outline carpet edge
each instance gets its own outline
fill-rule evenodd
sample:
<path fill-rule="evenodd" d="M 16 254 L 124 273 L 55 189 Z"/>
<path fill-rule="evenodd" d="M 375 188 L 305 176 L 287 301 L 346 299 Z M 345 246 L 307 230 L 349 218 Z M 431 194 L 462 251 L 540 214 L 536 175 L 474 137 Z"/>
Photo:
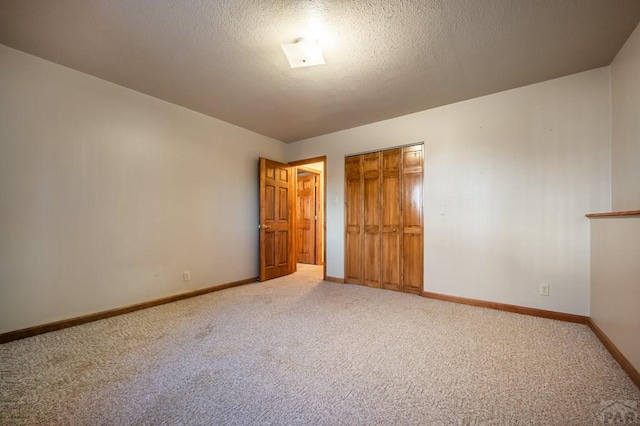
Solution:
<path fill-rule="evenodd" d="M 587 325 L 638 388 L 640 388 L 640 372 L 635 368 L 615 345 L 590 317 L 566 313 L 519 306 L 481 300 L 448 295 L 439 293 L 429 292 L 421 292 L 422 297 L 444 301 L 498 310 L 563 321 L 583 324 Z"/>
<path fill-rule="evenodd" d="M 626 372 L 637 387 L 640 388 L 640 373 L 623 354 L 595 322 L 592 318 L 589 318 L 587 324 L 592 331 L 622 368 Z"/>
<path fill-rule="evenodd" d="M 513 305 L 476 299 L 467 298 L 431 292 L 421 292 L 422 296 L 428 298 L 456 303 L 516 313 L 569 322 L 584 324 L 588 323 L 589 317 L 585 316 L 555 311 L 543 310 L 544 309 L 526 307 L 517 305 Z"/>
<path fill-rule="evenodd" d="M 3 333 L 0 334 L 0 344 L 62 329 L 132 312 L 201 295 L 255 282 L 257 281 L 257 277 L 254 277 L 212 286 L 188 292 L 121 307 L 67 319 Z"/>

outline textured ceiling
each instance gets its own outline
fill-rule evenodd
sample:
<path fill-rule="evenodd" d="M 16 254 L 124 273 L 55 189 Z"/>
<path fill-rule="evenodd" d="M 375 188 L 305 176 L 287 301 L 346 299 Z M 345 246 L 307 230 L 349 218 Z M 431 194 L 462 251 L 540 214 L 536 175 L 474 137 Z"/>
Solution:
<path fill-rule="evenodd" d="M 640 20 L 640 0 L 372 0 L 352 1 L 268 0 L 0 0 L 0 43 L 289 143 L 294 141 L 603 66 L 608 65 Z M 319 34 L 327 65 L 291 70 L 279 45 Z"/>

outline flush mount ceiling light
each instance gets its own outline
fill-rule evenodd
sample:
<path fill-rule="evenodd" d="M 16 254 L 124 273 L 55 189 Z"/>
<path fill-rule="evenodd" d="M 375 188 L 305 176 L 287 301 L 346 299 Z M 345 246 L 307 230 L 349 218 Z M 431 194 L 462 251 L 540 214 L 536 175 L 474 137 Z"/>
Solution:
<path fill-rule="evenodd" d="M 291 68 L 295 68 L 306 67 L 325 64 L 319 42 L 319 40 L 300 39 L 297 42 L 289 44 L 282 44 L 281 46 L 290 64 Z"/>

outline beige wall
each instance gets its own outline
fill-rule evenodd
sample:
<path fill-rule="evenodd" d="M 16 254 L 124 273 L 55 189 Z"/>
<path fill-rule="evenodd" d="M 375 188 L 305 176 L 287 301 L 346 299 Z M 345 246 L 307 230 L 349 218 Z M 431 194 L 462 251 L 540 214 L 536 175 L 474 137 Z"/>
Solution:
<path fill-rule="evenodd" d="M 640 372 L 640 217 L 622 218 L 600 218 L 591 220 L 591 318 Z M 640 25 L 617 55 L 612 65 L 612 207 L 613 211 L 640 210 Z"/>
<path fill-rule="evenodd" d="M 589 314 L 589 223 L 583 214 L 593 211 L 609 210 L 610 204 L 610 78 L 608 67 L 591 71 L 302 141 L 289 145 L 287 153 L 289 161 L 327 154 L 328 203 L 327 232 L 327 275 L 343 278 L 344 232 L 344 155 L 425 141 L 425 227 L 424 290 L 434 292 L 584 315 Z M 550 297 L 539 296 L 540 283 L 550 284 Z"/>
<path fill-rule="evenodd" d="M 277 141 L 0 45 L 0 333 L 136 303 L 257 275 L 257 159 L 260 155 L 283 161 L 285 145 Z M 185 284 L 181 272 L 189 270 L 193 279 Z"/>
<path fill-rule="evenodd" d="M 8 331 L 117 307 L 257 275 L 257 214 L 256 157 L 291 160 L 328 155 L 328 276 L 343 277 L 343 160 L 347 154 L 424 141 L 426 152 L 425 195 L 425 290 L 579 314 L 589 315 L 589 235 L 585 212 L 610 210 L 611 169 L 609 68 L 604 68 L 323 136 L 288 145 L 0 45 L 0 295 L 0 332 Z M 632 198 L 638 170 L 623 161 L 634 157 L 638 120 L 627 119 L 637 108 L 639 86 L 632 67 L 638 66 L 638 29 L 613 63 L 613 135 L 625 135 L 613 143 L 613 192 L 621 210 Z M 537 295 L 540 282 L 552 285 L 549 298 Z M 191 270 L 192 282 L 182 282 L 183 270 Z"/>
<path fill-rule="evenodd" d="M 592 319 L 636 368 L 640 372 L 640 217 L 608 218 L 591 219 L 591 251 L 592 255 L 591 272 L 591 315 Z"/>
<path fill-rule="evenodd" d="M 617 55 L 611 66 L 612 80 L 612 205 L 614 211 L 635 210 L 640 210 L 640 27 L 639 25 Z"/>

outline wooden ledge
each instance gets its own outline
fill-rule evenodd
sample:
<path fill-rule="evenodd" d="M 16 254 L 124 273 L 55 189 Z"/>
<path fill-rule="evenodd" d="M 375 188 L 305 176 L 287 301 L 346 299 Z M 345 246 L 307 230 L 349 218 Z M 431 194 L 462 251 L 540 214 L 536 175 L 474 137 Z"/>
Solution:
<path fill-rule="evenodd" d="M 640 216 L 640 210 L 631 210 L 629 211 L 606 212 L 600 213 L 590 213 L 585 215 L 586 217 L 591 218 L 614 217 L 638 216 Z"/>

